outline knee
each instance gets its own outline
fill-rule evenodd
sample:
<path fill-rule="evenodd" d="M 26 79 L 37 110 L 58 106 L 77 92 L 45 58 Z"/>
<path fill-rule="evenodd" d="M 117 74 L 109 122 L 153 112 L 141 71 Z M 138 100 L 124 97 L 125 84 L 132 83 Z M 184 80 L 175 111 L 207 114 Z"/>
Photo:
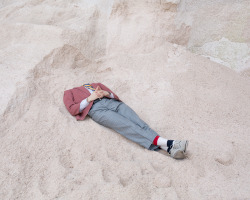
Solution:
<path fill-rule="evenodd" d="M 143 123 L 141 127 L 142 129 L 146 130 L 150 127 L 145 123 Z"/>

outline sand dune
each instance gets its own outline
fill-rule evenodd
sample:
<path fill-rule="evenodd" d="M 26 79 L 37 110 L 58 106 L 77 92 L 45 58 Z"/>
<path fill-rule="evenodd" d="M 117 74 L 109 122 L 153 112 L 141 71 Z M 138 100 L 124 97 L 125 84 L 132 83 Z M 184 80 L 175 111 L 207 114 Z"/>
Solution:
<path fill-rule="evenodd" d="M 101 1 L 94 1 L 90 4 L 86 1 L 28 1 L 1 1 L 0 6 L 0 22 L 3 28 L 0 32 L 1 99 L 0 154 L 0 199 L 143 199 L 249 199 L 250 193 L 248 188 L 250 184 L 250 149 L 249 145 L 250 121 L 250 81 L 247 73 L 237 73 L 241 68 L 234 70 L 189 51 L 195 40 L 195 34 L 201 46 L 205 43 L 194 30 L 199 30 L 197 15 L 191 20 L 191 14 L 184 11 L 185 1 Z M 62 100 L 64 90 L 72 88 L 88 82 L 102 82 L 118 94 L 120 98 L 137 112 L 139 116 L 161 135 L 169 139 L 188 139 L 190 143 L 187 159 L 181 161 L 175 160 L 164 154 L 147 150 L 129 141 L 113 131 L 97 124 L 89 118 L 83 121 L 77 121 L 67 111 Z M 240 6 L 229 12 L 243 11 L 242 18 L 250 16 L 245 13 L 246 1 L 241 1 Z M 196 10 L 190 2 L 186 4 L 187 11 Z M 246 35 L 244 42 L 235 40 L 243 45 L 250 45 Z M 224 32 L 218 31 L 217 34 L 225 37 Z M 192 30 L 192 20 L 197 22 Z"/>

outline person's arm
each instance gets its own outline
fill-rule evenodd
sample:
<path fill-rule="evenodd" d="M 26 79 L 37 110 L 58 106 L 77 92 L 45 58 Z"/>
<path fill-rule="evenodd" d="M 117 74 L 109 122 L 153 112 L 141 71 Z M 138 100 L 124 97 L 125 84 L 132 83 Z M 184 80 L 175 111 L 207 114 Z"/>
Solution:
<path fill-rule="evenodd" d="M 74 116 L 80 113 L 80 103 L 76 103 L 74 102 L 74 98 L 72 92 L 69 90 L 68 90 L 64 92 L 64 95 L 63 100 L 65 105 L 67 109 L 70 113 L 70 114 Z"/>
<path fill-rule="evenodd" d="M 80 108 L 79 112 L 81 113 L 89 104 L 88 100 L 87 102 L 87 97 L 86 99 L 82 100 L 80 104 Z"/>

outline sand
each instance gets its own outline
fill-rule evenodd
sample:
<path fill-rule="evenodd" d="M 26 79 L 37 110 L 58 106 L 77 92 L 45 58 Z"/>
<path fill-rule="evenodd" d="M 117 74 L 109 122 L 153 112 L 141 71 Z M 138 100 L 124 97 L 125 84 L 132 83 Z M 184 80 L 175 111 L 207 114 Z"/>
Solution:
<path fill-rule="evenodd" d="M 228 28 L 224 26 L 223 13 L 217 16 L 221 27 L 216 33 L 218 25 L 212 30 L 201 28 L 206 34 L 206 40 L 198 34 L 200 17 L 206 14 L 205 10 L 212 5 L 199 1 L 204 10 L 193 15 L 198 6 L 194 6 L 198 1 L 111 1 L 40 1 L 36 0 L 18 1 L 13 0 L 0 2 L 0 41 L 1 90 L 0 135 L 0 199 L 20 199 L 24 200 L 45 199 L 122 199 L 160 199 L 250 199 L 250 169 L 250 84 L 248 63 L 249 39 L 247 34 L 249 27 L 236 33 L 233 28 L 229 39 Z M 66 109 L 62 101 L 64 90 L 79 86 L 91 82 L 101 82 L 111 89 L 160 135 L 169 139 L 189 139 L 188 157 L 183 160 L 174 160 L 166 154 L 150 151 L 126 139 L 114 131 L 97 124 L 88 117 L 83 121 L 76 121 Z M 217 59 L 211 59 L 211 55 L 205 54 L 204 48 L 215 44 L 223 37 L 228 39 L 230 47 L 244 50 L 241 55 L 237 50 L 234 60 L 230 59 L 226 64 Z M 235 1 L 227 12 L 242 13 L 242 19 L 249 17 L 247 1 Z M 192 47 L 198 47 L 197 52 L 192 52 Z M 240 63 L 237 56 L 246 59 Z M 234 19 L 226 18 L 227 23 Z M 237 63 L 245 65 L 237 67 Z M 228 50 L 228 56 L 233 52 Z"/>

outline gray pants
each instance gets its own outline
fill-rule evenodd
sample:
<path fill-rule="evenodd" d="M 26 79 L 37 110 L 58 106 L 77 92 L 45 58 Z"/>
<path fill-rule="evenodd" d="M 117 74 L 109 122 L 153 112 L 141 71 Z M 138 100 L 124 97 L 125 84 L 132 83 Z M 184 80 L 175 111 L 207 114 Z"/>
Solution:
<path fill-rule="evenodd" d="M 159 150 L 159 146 L 153 145 L 152 143 L 154 139 L 158 134 L 154 131 L 142 120 L 138 116 L 133 110 L 124 103 L 116 100 L 112 99 L 103 98 L 103 99 L 93 104 L 91 109 L 88 114 L 95 122 L 104 126 L 112 129 L 119 133 L 130 140 L 137 143 L 142 146 L 150 150 Z"/>

